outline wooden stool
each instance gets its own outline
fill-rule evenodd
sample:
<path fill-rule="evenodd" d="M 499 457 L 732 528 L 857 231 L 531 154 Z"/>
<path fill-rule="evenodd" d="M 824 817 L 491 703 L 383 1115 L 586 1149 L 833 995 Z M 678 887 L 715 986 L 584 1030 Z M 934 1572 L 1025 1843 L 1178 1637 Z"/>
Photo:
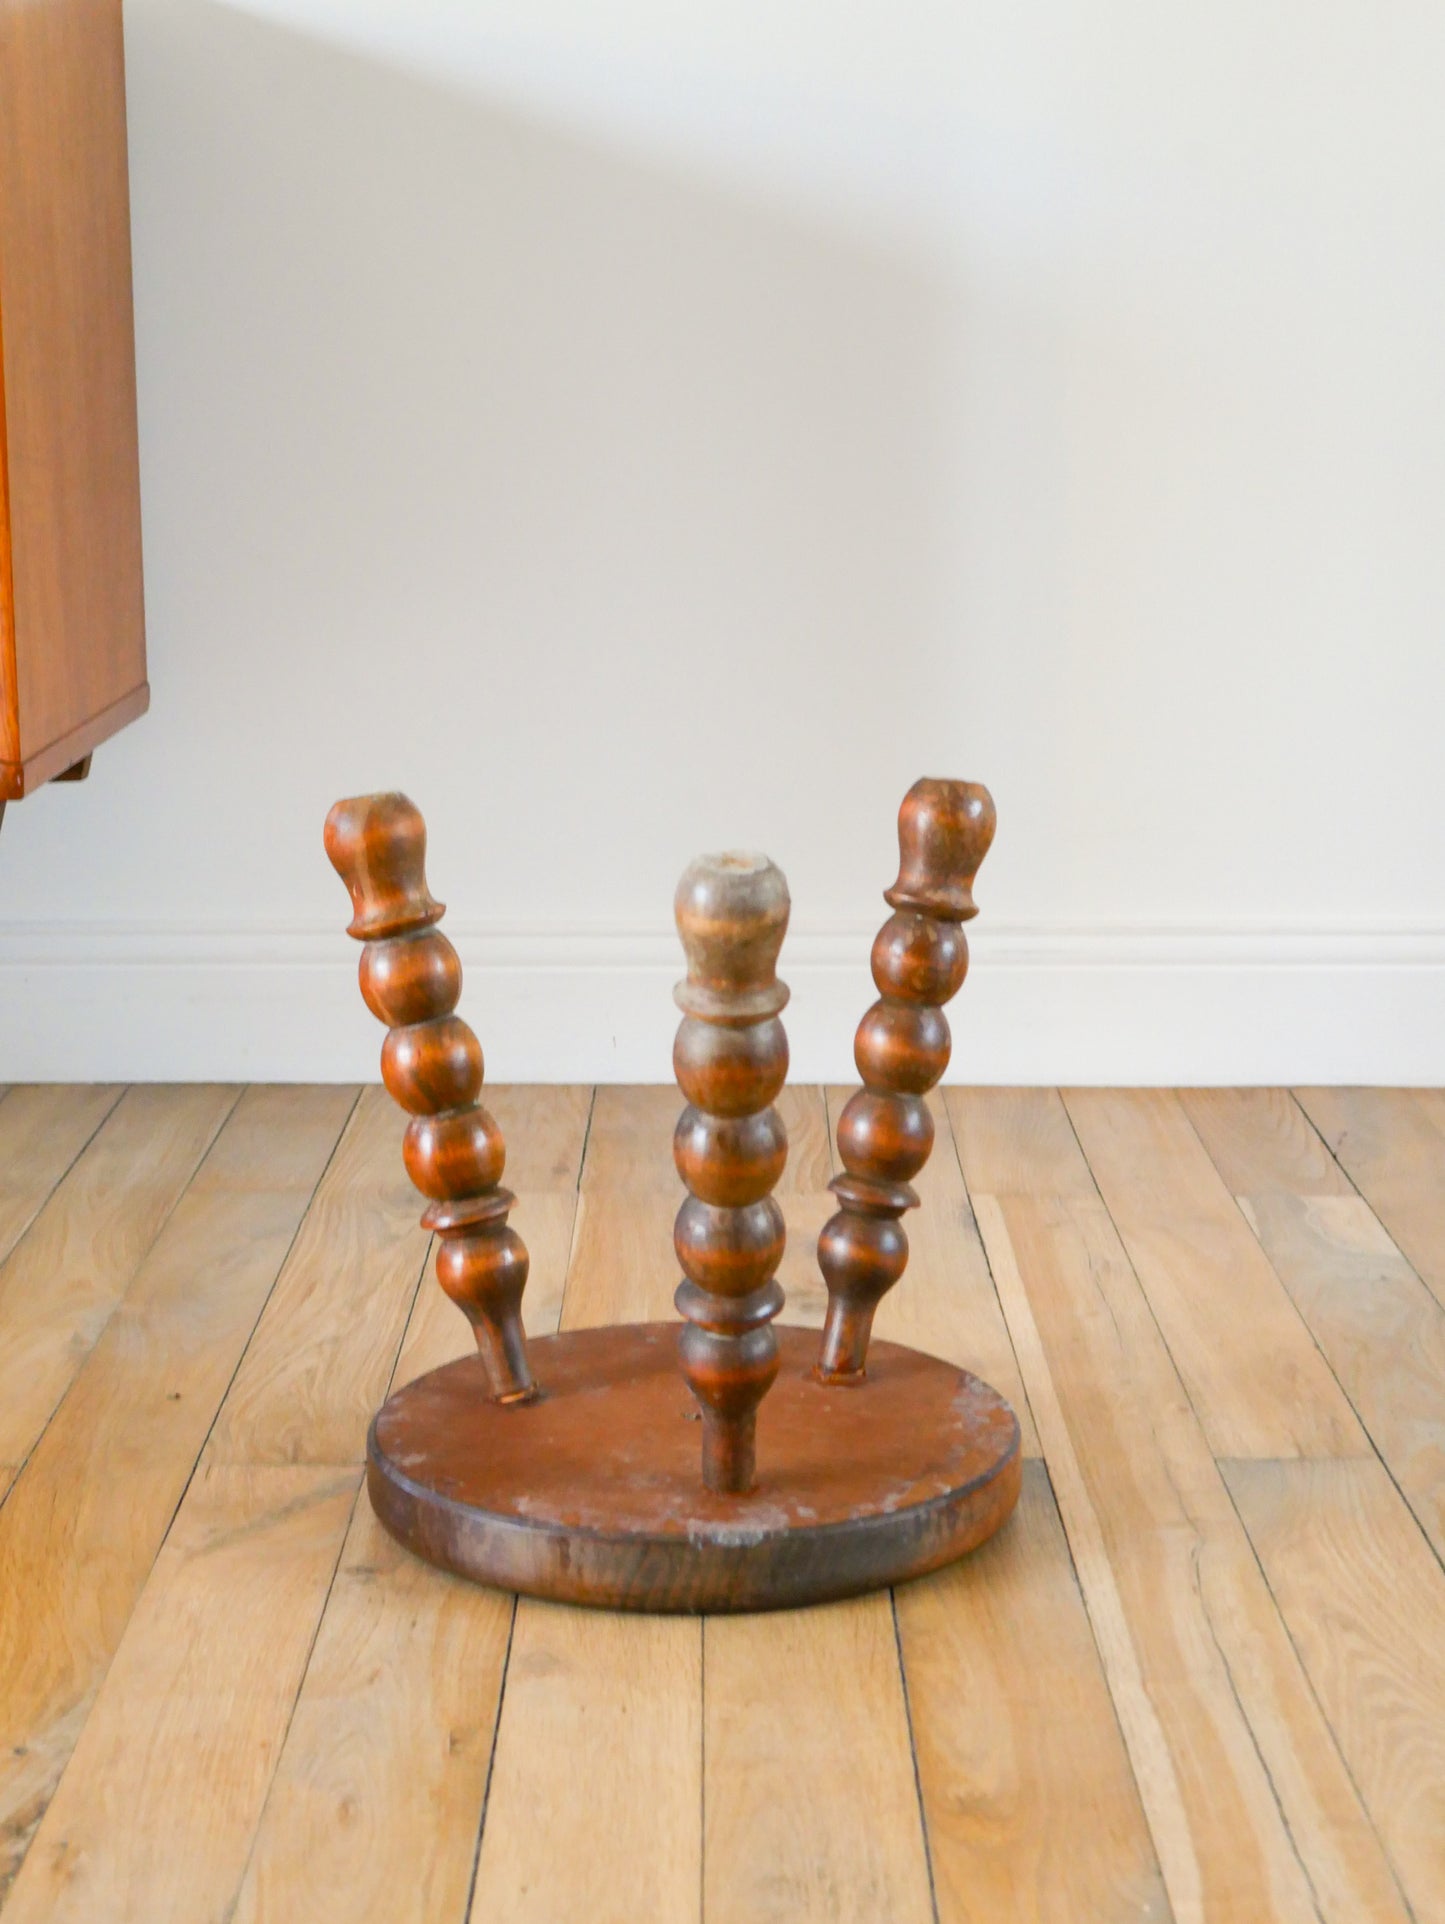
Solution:
<path fill-rule="evenodd" d="M 686 1103 L 674 1137 L 674 1163 L 688 1191 L 675 1223 L 680 1324 L 648 1323 L 525 1339 L 520 1313 L 528 1253 L 510 1221 L 501 1130 L 479 1101 L 484 1067 L 478 1040 L 456 1013 L 462 971 L 424 877 L 425 827 L 418 809 L 397 793 L 338 802 L 326 820 L 326 852 L 351 893 L 363 999 L 389 1030 L 381 1055 L 385 1086 L 410 1116 L 402 1153 L 438 1239 L 437 1279 L 470 1320 L 478 1350 L 399 1389 L 375 1416 L 368 1442 L 368 1490 L 378 1517 L 399 1541 L 434 1564 L 482 1582 L 569 1602 L 658 1611 L 739 1611 L 803 1605 L 883 1586 L 935 1569 L 984 1541 L 1012 1512 L 1022 1473 L 1017 1418 L 995 1390 L 952 1364 L 869 1337 L 876 1306 L 905 1270 L 909 1246 L 901 1222 L 934 1139 L 926 1095 L 947 1068 L 951 1044 L 943 1006 L 965 979 L 973 879 L 995 832 L 993 802 L 980 785 L 923 779 L 908 792 L 899 817 L 901 868 L 871 960 L 879 997 L 858 1028 L 854 1053 L 864 1085 L 839 1118 L 838 1210 L 818 1240 L 829 1303 L 823 1335 L 772 1325 L 785 1300 L 775 1274 L 785 1246 L 784 1216 L 772 1193 L 787 1161 L 787 1132 L 773 1104 L 787 1077 L 786 989 L 775 973 L 791 905 L 782 871 L 760 854 L 704 856 L 684 872 L 674 907 L 688 966 L 673 1065 Z"/>

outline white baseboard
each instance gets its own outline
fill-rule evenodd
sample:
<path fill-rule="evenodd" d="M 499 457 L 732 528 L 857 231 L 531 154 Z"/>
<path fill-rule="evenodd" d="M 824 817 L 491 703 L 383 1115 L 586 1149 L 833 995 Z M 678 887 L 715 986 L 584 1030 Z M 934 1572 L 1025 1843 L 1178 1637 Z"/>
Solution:
<path fill-rule="evenodd" d="M 949 1080 L 983 1083 L 1207 1084 L 1305 1082 L 1445 1084 L 1445 926 L 1009 926 L 979 924 L 973 932 L 973 971 L 950 1016 L 956 1042 Z M 381 1032 L 359 1002 L 353 946 L 334 930 L 76 924 L 14 926 L 0 932 L 0 1080 L 374 1080 Z M 448 926 L 467 967 L 463 1012 L 480 1034 L 495 1080 L 667 1082 L 676 1016 L 670 992 L 682 959 L 671 931 L 654 928 L 509 929 Z M 851 1034 L 873 992 L 867 972 L 871 929 L 790 932 L 781 971 L 794 990 L 787 1020 L 795 1080 L 852 1080 Z"/>

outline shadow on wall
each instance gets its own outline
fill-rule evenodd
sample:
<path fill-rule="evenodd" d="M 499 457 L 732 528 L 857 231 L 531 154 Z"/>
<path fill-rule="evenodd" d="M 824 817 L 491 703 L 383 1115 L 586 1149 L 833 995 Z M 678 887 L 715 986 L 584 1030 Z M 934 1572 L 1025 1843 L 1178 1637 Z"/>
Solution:
<path fill-rule="evenodd" d="M 146 555 L 155 698 L 149 789 L 157 762 L 177 819 L 146 834 L 147 913 L 168 888 L 186 917 L 234 914 L 238 890 L 266 919 L 320 923 L 337 909 L 316 845 L 326 803 L 355 787 L 406 785 L 428 809 L 440 886 L 483 865 L 490 914 L 504 921 L 664 920 L 681 860 L 720 839 L 769 846 L 807 891 L 809 922 L 859 914 L 888 876 L 897 798 L 926 761 L 946 758 L 958 727 L 930 709 L 928 656 L 950 624 L 939 608 L 950 294 L 924 265 L 555 131 L 499 107 L 197 0 L 134 0 L 127 13 Z M 250 788 L 245 840 L 236 831 L 233 783 Z M 866 825 L 858 856 L 841 860 L 853 824 Z"/>

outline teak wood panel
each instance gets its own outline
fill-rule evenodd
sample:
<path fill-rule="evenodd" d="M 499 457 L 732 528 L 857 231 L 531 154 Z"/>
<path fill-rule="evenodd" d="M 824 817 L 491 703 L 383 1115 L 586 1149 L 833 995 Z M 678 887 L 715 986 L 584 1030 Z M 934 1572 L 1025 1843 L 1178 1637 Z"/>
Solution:
<path fill-rule="evenodd" d="M 933 1101 L 937 1135 L 907 1274 L 880 1311 L 880 1329 L 981 1368 L 1016 1401 L 1032 1460 L 1015 1521 L 976 1557 L 898 1592 L 784 1618 L 642 1621 L 522 1603 L 442 1577 L 396 1549 L 359 1496 L 359 1441 L 369 1402 L 468 1345 L 466 1323 L 435 1285 L 396 1153 L 401 1120 L 373 1093 L 282 1089 L 234 1092 L 14 1089 L 0 1096 L 1 1351 L 81 1337 L 39 1430 L 0 1471 L 0 1593 L 29 1607 L 0 1611 L 0 1793 L 11 1918 L 530 1918 L 1155 1919 L 1226 1924 L 1440 1917 L 1445 1592 L 1438 1500 L 1445 1404 L 1439 1305 L 1352 1182 L 1348 1163 L 1291 1095 L 1248 1091 L 1101 1097 L 1078 1136 L 1056 1092 L 952 1090 Z M 680 1190 L 665 1167 L 627 1182 L 644 1140 L 666 1145 L 674 1091 L 492 1090 L 509 1135 L 516 1221 L 533 1254 L 526 1314 L 535 1329 L 665 1313 L 674 1283 L 669 1226 Z M 1309 1453 L 1230 1460 L 1209 1398 L 1239 1353 L 1237 1291 L 1216 1286 L 1210 1251 L 1245 1247 L 1244 1274 L 1275 1288 L 1359 1420 L 1316 1433 Z M 1430 1171 L 1439 1100 L 1416 1092 L 1330 1092 L 1355 1121 L 1339 1141 L 1425 1258 L 1434 1198 L 1412 1193 L 1408 1170 Z M 833 1202 L 824 1093 L 788 1094 L 797 1160 L 786 1181 L 788 1319 L 817 1326 L 824 1304 L 812 1243 Z M 1250 1388 L 1249 1423 L 1293 1432 Z"/>
<path fill-rule="evenodd" d="M 76 762 L 147 705 L 121 0 L 0 0 L 0 798 L 17 797 Z"/>

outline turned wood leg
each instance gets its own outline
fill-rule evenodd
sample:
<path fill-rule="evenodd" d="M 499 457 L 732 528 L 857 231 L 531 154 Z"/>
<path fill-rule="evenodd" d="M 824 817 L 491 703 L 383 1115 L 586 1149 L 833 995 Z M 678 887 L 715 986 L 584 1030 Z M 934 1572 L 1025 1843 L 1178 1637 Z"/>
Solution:
<path fill-rule="evenodd" d="M 673 1137 L 675 1164 L 690 1193 L 675 1220 L 674 1245 L 684 1276 L 674 1300 L 686 1323 L 679 1340 L 681 1368 L 703 1414 L 703 1482 L 715 1493 L 745 1493 L 755 1485 L 757 1407 L 778 1375 L 778 1344 L 770 1324 L 785 1300 L 775 1276 L 786 1243 L 783 1215 L 771 1193 L 787 1162 L 786 1128 L 772 1105 L 786 1078 L 789 1049 L 779 1015 L 789 995 L 774 973 L 790 910 L 782 872 L 761 855 L 702 857 L 687 869 L 676 892 L 676 921 L 688 960 L 688 977 L 675 991 L 684 1015 L 674 1045 L 674 1070 L 687 1103 Z"/>
<path fill-rule="evenodd" d="M 895 911 L 872 945 L 872 973 L 881 998 L 864 1015 L 855 1039 L 855 1061 L 865 1086 L 851 1097 L 838 1121 L 837 1146 L 845 1172 L 830 1184 L 841 1205 L 819 1236 L 818 1254 L 829 1297 L 817 1372 L 828 1383 L 862 1382 L 875 1308 L 906 1268 L 909 1247 L 900 1217 L 919 1200 L 910 1183 L 930 1155 L 935 1130 L 925 1097 L 947 1068 L 952 1042 L 943 1006 L 958 990 L 967 974 L 968 950 L 962 924 L 977 914 L 971 884 L 993 839 L 996 812 L 987 790 L 978 784 L 924 779 L 911 788 L 899 813 L 900 875 L 884 898 Z"/>
<path fill-rule="evenodd" d="M 389 1030 L 382 1051 L 382 1075 L 389 1093 L 411 1117 L 402 1146 L 405 1165 L 414 1184 L 430 1201 L 421 1223 L 438 1237 L 438 1282 L 469 1319 L 497 1401 L 524 1401 L 535 1395 L 519 1307 L 528 1272 L 528 1251 L 506 1219 L 515 1199 L 501 1184 L 506 1152 L 500 1127 L 478 1100 L 484 1077 L 483 1052 L 473 1032 L 455 1013 L 463 979 L 456 950 L 437 926 L 445 909 L 431 897 L 424 874 L 426 828 L 420 812 L 401 794 L 382 794 L 340 801 L 329 811 L 325 831 L 326 853 L 350 891 L 355 915 L 348 932 L 364 944 L 359 971 L 363 999 Z"/>

